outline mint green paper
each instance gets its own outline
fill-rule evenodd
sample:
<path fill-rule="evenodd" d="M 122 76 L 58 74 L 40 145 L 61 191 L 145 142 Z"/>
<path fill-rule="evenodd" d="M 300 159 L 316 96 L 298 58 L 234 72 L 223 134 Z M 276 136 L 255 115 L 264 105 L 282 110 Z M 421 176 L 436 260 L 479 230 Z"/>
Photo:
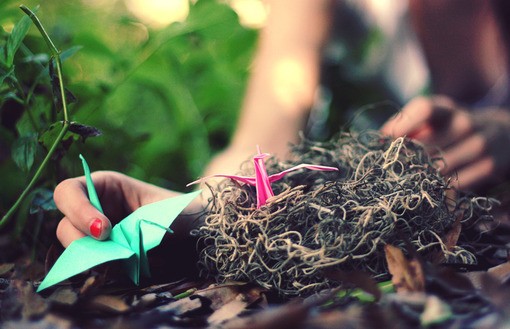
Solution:
<path fill-rule="evenodd" d="M 159 245 L 169 227 L 175 219 L 186 207 L 191 201 L 199 195 L 201 191 L 197 191 L 145 205 L 139 208 L 113 227 L 109 240 L 99 241 L 87 236 L 72 242 L 62 254 L 37 289 L 38 292 L 91 268 L 109 261 L 122 260 L 129 276 L 135 284 L 139 284 L 140 275 L 150 276 L 150 272 L 147 257 L 147 251 Z M 86 161 L 82 158 L 86 177 L 90 177 L 90 170 L 85 169 Z M 89 196 L 96 193 L 92 183 L 93 194 L 89 192 Z"/>
<path fill-rule="evenodd" d="M 83 167 L 86 180 L 87 189 L 90 201 L 92 205 L 102 213 L 104 213 L 92 180 L 89 167 L 86 161 L 82 155 L 80 154 L 79 156 L 82 161 L 82 165 Z"/>

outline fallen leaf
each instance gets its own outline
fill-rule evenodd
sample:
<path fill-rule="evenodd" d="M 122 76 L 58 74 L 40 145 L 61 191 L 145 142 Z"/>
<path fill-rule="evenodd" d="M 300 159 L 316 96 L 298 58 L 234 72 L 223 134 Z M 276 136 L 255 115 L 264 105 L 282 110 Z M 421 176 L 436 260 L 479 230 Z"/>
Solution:
<path fill-rule="evenodd" d="M 379 300 L 382 294 L 380 289 L 376 282 L 371 276 L 366 273 L 358 271 L 356 272 L 348 272 L 337 269 L 330 271 L 326 271 L 324 276 L 327 278 L 340 283 L 345 284 L 351 285 L 353 287 L 358 288 L 364 291 L 373 296 L 375 300 Z"/>
<path fill-rule="evenodd" d="M 472 279 L 465 274 L 474 272 L 460 273 L 451 267 L 441 266 L 427 266 L 427 291 L 438 294 L 441 293 L 441 297 L 445 297 L 448 290 L 452 296 L 459 296 L 475 290 Z M 436 290 L 431 290 L 435 287 L 429 287 L 429 285 L 437 286 Z"/>
<path fill-rule="evenodd" d="M 48 314 L 42 318 L 35 321 L 23 319 L 16 321 L 9 321 L 1 324 L 3 329 L 21 329 L 19 328 L 28 329 L 47 329 L 51 328 L 60 329 L 69 329 L 74 328 L 71 322 L 67 319 L 62 318 L 52 314 Z"/>
<path fill-rule="evenodd" d="M 503 263 L 488 269 L 488 271 L 487 272 L 498 278 L 501 282 L 506 282 L 510 277 L 510 261 Z"/>
<path fill-rule="evenodd" d="M 224 322 L 237 316 L 245 310 L 248 304 L 248 303 L 240 298 L 237 298 L 225 304 L 220 308 L 212 313 L 207 320 L 210 325 L 218 325 Z"/>
<path fill-rule="evenodd" d="M 454 189 L 447 189 L 445 193 L 446 206 L 450 212 L 454 212 L 457 206 L 458 193 L 459 192 Z"/>
<path fill-rule="evenodd" d="M 452 252 L 454 251 L 461 233 L 462 225 L 461 221 L 463 217 L 464 211 L 459 211 L 455 220 L 452 226 L 449 231 L 445 234 L 443 238 L 443 242 L 445 245 L 447 251 Z M 447 259 L 447 256 L 442 250 L 438 250 L 437 256 L 433 257 L 432 262 L 436 264 L 444 263 Z"/>
<path fill-rule="evenodd" d="M 398 319 L 392 318 L 392 314 L 386 310 L 386 312 L 382 311 L 378 304 L 371 304 L 362 306 L 358 304 L 352 304 L 346 307 L 340 309 L 336 308 L 321 312 L 310 312 L 310 314 L 304 323 L 303 327 L 306 328 L 322 329 L 337 328 L 366 328 L 389 329 L 399 329 L 403 327 L 398 324 Z"/>
<path fill-rule="evenodd" d="M 181 299 L 157 307 L 157 310 L 163 312 L 170 312 L 178 316 L 201 309 L 203 307 L 201 299 L 197 298 L 191 298 L 193 296 Z"/>
<path fill-rule="evenodd" d="M 468 279 L 470 282 L 472 286 L 472 290 L 476 289 L 480 289 L 482 284 L 482 277 L 488 273 L 485 271 L 468 271 L 470 272 L 460 273 L 456 273 L 457 275 L 461 275 Z M 451 288 L 451 285 L 447 283 L 447 288 Z"/>
<path fill-rule="evenodd" d="M 423 270 L 420 262 L 415 259 L 407 260 L 402 251 L 398 248 L 391 245 L 385 245 L 385 253 L 389 271 L 392 276 L 392 282 L 397 292 L 423 292 L 425 287 L 425 280 Z"/>
<path fill-rule="evenodd" d="M 58 287 L 48 298 L 49 301 L 56 302 L 60 304 L 68 305 L 72 305 L 75 304 L 78 299 L 78 295 L 72 288 L 68 287 Z"/>
<path fill-rule="evenodd" d="M 285 304 L 280 306 L 272 307 L 261 312 L 257 312 L 248 316 L 236 317 L 227 322 L 222 324 L 221 328 L 226 329 L 237 329 L 241 328 L 246 329 L 265 329 L 269 328 L 292 329 L 301 328 L 305 320 L 309 315 L 311 306 L 303 303 L 295 302 L 288 302 Z"/>
<path fill-rule="evenodd" d="M 232 282 L 223 284 L 215 285 L 196 292 L 195 294 L 205 297 L 211 300 L 211 308 L 214 310 L 218 310 L 226 304 L 236 299 L 239 295 L 243 295 L 240 298 L 250 304 L 259 299 L 260 299 L 261 295 L 265 290 L 259 287 L 239 282 Z"/>
<path fill-rule="evenodd" d="M 87 293 L 88 293 L 95 288 L 101 285 L 103 280 L 98 280 L 97 276 L 89 276 L 85 281 L 81 287 L 79 292 L 81 296 Z"/>
<path fill-rule="evenodd" d="M 120 314 L 125 312 L 129 310 L 130 306 L 121 298 L 116 296 L 108 295 L 99 295 L 92 298 L 88 303 L 88 308 L 95 311 L 102 311 L 115 314 Z"/>
<path fill-rule="evenodd" d="M 0 276 L 3 276 L 12 270 L 14 270 L 13 269 L 15 265 L 14 263 L 3 263 L 5 264 L 0 264 Z"/>
<path fill-rule="evenodd" d="M 11 280 L 10 284 L 2 295 L 1 306 L 1 315 L 4 319 L 8 318 L 13 319 L 19 318 L 24 319 L 30 319 L 44 314 L 48 308 L 48 304 L 44 299 L 34 292 L 33 286 L 27 282 L 19 280 Z"/>
<path fill-rule="evenodd" d="M 433 295 L 427 297 L 425 304 L 424 309 L 420 317 L 420 321 L 422 325 L 426 328 L 431 326 L 440 324 L 448 320 L 452 317 L 452 313 L 450 307 L 440 299 Z"/>
<path fill-rule="evenodd" d="M 510 287 L 506 285 L 502 284 L 500 280 L 491 274 L 487 273 L 487 274 L 481 277 L 481 292 L 485 298 L 487 298 L 495 308 L 499 310 L 503 314 L 510 314 Z"/>
<path fill-rule="evenodd" d="M 135 299 L 132 303 L 132 307 L 138 309 L 142 309 L 150 307 L 150 306 L 155 304 L 158 300 L 158 295 L 155 293 L 147 293 L 138 298 Z"/>

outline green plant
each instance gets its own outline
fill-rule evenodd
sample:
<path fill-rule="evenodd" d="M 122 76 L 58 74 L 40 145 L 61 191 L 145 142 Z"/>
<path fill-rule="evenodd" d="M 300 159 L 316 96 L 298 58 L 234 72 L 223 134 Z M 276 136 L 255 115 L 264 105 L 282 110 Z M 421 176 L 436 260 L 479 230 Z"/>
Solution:
<path fill-rule="evenodd" d="M 214 0 L 200 0 L 192 3 L 188 20 L 158 30 L 144 26 L 124 8 L 120 0 L 105 9 L 87 5 L 80 1 L 68 1 L 61 3 L 45 2 L 38 11 L 53 42 L 65 51 L 58 54 L 65 67 L 63 79 L 76 98 L 57 88 L 59 97 L 70 100 L 67 112 L 72 119 L 101 129 L 103 136 L 84 143 L 75 143 L 82 138 L 72 131 L 62 132 L 66 122 L 73 128 L 87 128 L 70 123 L 69 118 L 57 119 L 61 115 L 55 111 L 52 86 L 62 82 L 56 66 L 47 64 L 52 57 L 43 37 L 30 31 L 30 17 L 17 18 L 22 14 L 14 0 L 0 2 L 0 43 L 2 58 L 0 66 L 0 175 L 0 213 L 3 217 L 30 183 L 27 177 L 40 176 L 32 190 L 18 206 L 12 228 L 19 234 L 34 218 L 47 224 L 48 214 L 39 211 L 53 209 L 52 190 L 60 180 L 80 174 L 77 153 L 86 155 L 94 169 L 108 169 L 121 171 L 129 175 L 176 190 L 183 190 L 186 183 L 196 178 L 214 153 L 225 146 L 235 123 L 257 32 L 241 26 L 231 7 Z M 43 171 L 37 172 L 38 165 L 42 163 L 56 138 L 62 138 Z M 37 235 L 38 224 L 29 225 L 31 234 Z M 47 232 L 54 231 L 54 222 L 49 224 Z M 84 129 L 86 134 L 97 131 Z M 36 4 L 28 0 L 30 8 Z M 15 21 L 14 28 L 9 27 Z"/>
<path fill-rule="evenodd" d="M 76 123 L 70 122 L 67 106 L 67 100 L 66 93 L 71 98 L 75 97 L 65 89 L 63 81 L 61 54 L 52 41 L 34 12 L 22 4 L 21 8 L 33 22 L 40 32 L 50 51 L 51 55 L 48 65 L 48 69 L 50 76 L 53 89 L 53 96 L 56 110 L 63 113 L 63 119 L 59 125 L 61 126 L 55 139 L 48 144 L 49 148 L 44 158 L 27 185 L 15 202 L 4 215 L 0 221 L 0 229 L 4 227 L 12 216 L 34 187 L 50 160 L 68 132 L 75 133 L 84 138 L 91 136 L 95 136 L 99 134 L 97 130 L 91 127 L 87 127 Z M 22 19 L 18 25 L 16 25 L 5 47 L 5 57 L 3 62 L 5 70 L 3 76 L 12 85 L 16 88 L 21 98 L 15 95 L 13 97 L 19 102 L 23 104 L 34 130 L 38 129 L 37 124 L 30 107 L 32 91 L 25 92 L 14 73 L 13 58 L 14 54 L 21 44 L 24 35 L 28 29 L 27 21 Z M 13 151 L 13 157 L 20 168 L 28 171 L 32 166 L 34 160 L 36 149 L 34 146 L 34 138 L 30 138 L 36 134 L 29 134 L 31 135 L 21 137 Z M 46 138 L 43 133 L 40 137 L 43 145 Z M 57 129 L 53 123 L 49 130 Z"/>

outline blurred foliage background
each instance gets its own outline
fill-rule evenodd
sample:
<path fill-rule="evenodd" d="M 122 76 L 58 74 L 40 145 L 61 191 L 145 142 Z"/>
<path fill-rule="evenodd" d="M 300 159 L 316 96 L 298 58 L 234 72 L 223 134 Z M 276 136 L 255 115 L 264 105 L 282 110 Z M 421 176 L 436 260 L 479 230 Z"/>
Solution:
<path fill-rule="evenodd" d="M 60 216 L 53 203 L 52 192 L 57 183 L 66 178 L 83 174 L 78 154 L 83 154 L 93 170 L 115 170 L 145 181 L 177 191 L 186 191 L 185 185 L 199 176 L 213 155 L 227 145 L 237 119 L 259 31 L 267 14 L 263 0 L 72 0 L 66 1 L 44 0 L 1 0 L 0 9 L 0 214 L 4 216 L 37 171 L 62 126 L 63 117 L 54 103 L 55 76 L 49 72 L 50 51 L 41 34 L 18 6 L 23 5 L 34 10 L 56 46 L 61 52 L 64 85 L 69 92 L 69 120 L 99 129 L 103 135 L 89 138 L 87 133 L 72 131 L 67 134 L 27 197 L 19 207 L 6 231 L 0 221 L 0 248 L 13 245 L 13 241 L 31 241 L 32 249 L 46 250 L 49 243 L 55 240 L 55 228 Z M 354 45 L 343 39 L 338 40 L 340 48 L 355 49 L 337 58 L 324 58 L 321 77 L 326 91 L 312 111 L 305 133 L 309 138 L 326 139 L 346 124 L 352 129 L 377 128 L 377 115 L 381 123 L 396 106 L 376 104 L 382 100 L 392 100 L 384 85 L 379 82 L 372 84 L 359 75 L 360 70 L 369 60 L 368 51 L 384 41 L 377 31 L 367 31 L 370 38 L 357 38 Z M 378 106 L 361 107 L 374 103 Z"/>
<path fill-rule="evenodd" d="M 51 191 L 60 180 L 82 174 L 78 154 L 84 154 L 93 170 L 116 170 L 146 181 L 183 192 L 187 183 L 197 178 L 213 154 L 225 146 L 236 122 L 258 31 L 250 22 L 241 24 L 236 6 L 240 1 L 200 0 L 157 1 L 117 0 L 24 1 L 4 0 L 0 2 L 0 49 L 5 56 L 14 33 L 21 36 L 19 21 L 26 15 L 18 8 L 22 4 L 34 10 L 56 46 L 62 53 L 65 86 L 77 99 L 70 106 L 70 120 L 100 129 L 102 136 L 84 139 L 69 135 L 39 180 L 36 187 L 20 208 L 9 227 L 19 236 L 29 220 L 31 236 L 40 231 L 42 220 L 49 221 L 40 211 L 52 209 Z M 0 67 L 0 214 L 4 214 L 15 201 L 46 154 L 48 143 L 54 139 L 55 122 L 62 120 L 61 113 L 56 113 L 52 100 L 51 83 L 48 73 L 49 50 L 39 32 L 30 20 L 26 20 L 27 33 L 13 57 L 12 66 L 4 61 Z M 252 13 L 263 12 L 262 4 L 252 0 Z M 166 10 L 150 8 L 151 3 L 158 3 Z"/>

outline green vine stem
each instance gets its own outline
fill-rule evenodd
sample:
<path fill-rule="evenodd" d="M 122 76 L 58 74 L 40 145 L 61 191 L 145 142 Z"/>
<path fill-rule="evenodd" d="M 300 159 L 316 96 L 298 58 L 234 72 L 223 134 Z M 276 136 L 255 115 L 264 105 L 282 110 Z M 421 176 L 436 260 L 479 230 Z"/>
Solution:
<path fill-rule="evenodd" d="M 62 101 L 62 109 L 64 118 L 62 127 L 59 134 L 50 148 L 46 156 L 41 163 L 30 181 L 13 205 L 0 220 L 0 229 L 5 226 L 16 211 L 22 202 L 27 196 L 41 175 L 59 144 L 64 137 L 69 128 L 70 124 L 68 117 L 67 104 L 63 82 L 62 65 L 60 57 L 60 51 L 56 48 L 37 16 L 30 9 L 23 5 L 19 7 L 24 13 L 28 15 L 38 29 L 49 48 L 51 53 L 51 58 L 55 60 L 56 70 L 59 82 L 59 90 Z"/>

